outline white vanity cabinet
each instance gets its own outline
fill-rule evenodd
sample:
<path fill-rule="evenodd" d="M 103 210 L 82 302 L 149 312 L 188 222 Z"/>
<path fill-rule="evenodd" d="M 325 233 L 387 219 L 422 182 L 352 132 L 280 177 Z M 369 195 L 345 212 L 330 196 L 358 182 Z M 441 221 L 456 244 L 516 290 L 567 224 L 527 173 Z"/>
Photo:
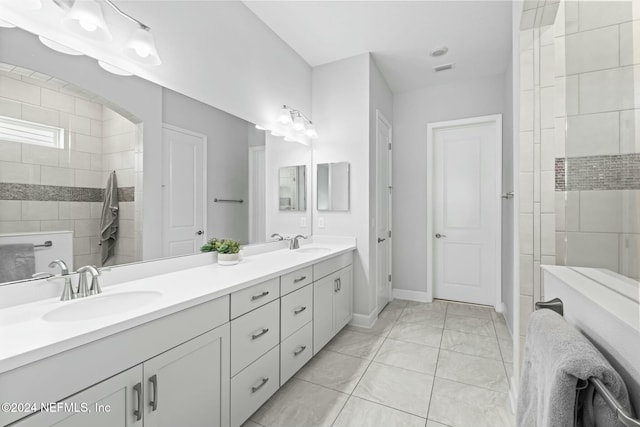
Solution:
<path fill-rule="evenodd" d="M 228 426 L 229 384 L 228 368 L 229 326 L 225 325 L 191 340 L 89 388 L 53 406 L 51 411 L 42 411 L 14 424 L 20 427 L 123 427 L 136 426 L 153 427 L 186 425 Z"/>
<path fill-rule="evenodd" d="M 313 302 L 314 308 L 313 335 L 313 345 L 314 355 L 318 353 L 341 329 L 349 323 L 353 316 L 352 303 L 353 286 L 352 281 L 352 263 L 351 253 L 347 253 L 314 266 Z M 315 276 L 323 276 L 317 280 Z"/>

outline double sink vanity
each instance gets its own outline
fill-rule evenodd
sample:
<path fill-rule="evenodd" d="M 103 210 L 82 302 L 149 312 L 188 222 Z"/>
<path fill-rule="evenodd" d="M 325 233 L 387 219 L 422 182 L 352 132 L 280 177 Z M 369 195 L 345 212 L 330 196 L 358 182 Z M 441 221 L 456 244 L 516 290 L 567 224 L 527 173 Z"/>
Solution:
<path fill-rule="evenodd" d="M 327 239 L 306 244 L 295 250 L 277 248 L 249 251 L 242 262 L 234 266 L 220 266 L 214 263 L 211 254 L 199 255 L 201 266 L 176 267 L 170 272 L 156 273 L 163 260 L 139 264 L 136 280 L 103 286 L 103 294 L 70 301 L 61 301 L 55 297 L 0 309 L 0 399 L 4 404 L 0 413 L 0 425 L 30 426 L 239 426 L 343 328 L 352 318 L 352 261 L 355 239 Z"/>

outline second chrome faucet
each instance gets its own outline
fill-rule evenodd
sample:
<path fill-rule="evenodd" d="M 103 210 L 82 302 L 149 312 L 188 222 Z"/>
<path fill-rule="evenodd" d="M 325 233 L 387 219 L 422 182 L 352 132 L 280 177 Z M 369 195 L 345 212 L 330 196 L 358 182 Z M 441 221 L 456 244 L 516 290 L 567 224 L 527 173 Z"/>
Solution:
<path fill-rule="evenodd" d="M 71 276 L 74 273 L 69 273 L 68 267 L 64 261 L 60 260 L 54 260 L 49 265 L 50 269 L 56 266 L 59 266 L 62 274 L 50 277 L 46 280 L 63 280 L 65 281 L 60 300 L 65 301 L 102 293 L 99 283 L 98 278 L 101 274 L 101 271 L 108 270 L 107 268 L 100 269 L 90 265 L 79 268 L 76 272 L 79 276 L 77 289 L 75 291 L 72 283 Z M 86 275 L 88 272 L 91 276 L 91 283 L 89 287 Z"/>

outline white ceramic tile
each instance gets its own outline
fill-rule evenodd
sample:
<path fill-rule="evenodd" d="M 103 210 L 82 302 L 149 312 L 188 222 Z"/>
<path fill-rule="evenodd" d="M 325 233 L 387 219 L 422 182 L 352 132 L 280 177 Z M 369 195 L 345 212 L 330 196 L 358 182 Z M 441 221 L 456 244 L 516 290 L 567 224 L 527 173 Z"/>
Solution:
<path fill-rule="evenodd" d="M 534 260 L 540 260 L 540 226 L 541 228 L 540 219 L 540 203 L 534 203 L 533 224 L 533 250 Z"/>
<path fill-rule="evenodd" d="M 640 152 L 640 110 L 635 109 L 633 110 L 628 110 L 620 111 L 620 153 L 636 153 Z"/>
<path fill-rule="evenodd" d="M 567 129 L 566 150 L 567 156 L 571 157 L 601 155 L 608 155 L 619 154 L 619 112 L 604 113 L 573 116 L 567 118 Z"/>
<path fill-rule="evenodd" d="M 103 170 L 102 163 L 102 154 L 90 153 L 90 169 L 93 170 L 97 171 L 101 171 Z"/>
<path fill-rule="evenodd" d="M 451 315 L 460 316 L 467 316 L 476 317 L 484 319 L 492 318 L 492 313 L 496 313 L 493 308 L 486 306 L 470 304 L 458 303 L 452 302 L 448 304 L 447 312 L 447 316 Z"/>
<path fill-rule="evenodd" d="M 38 201 L 22 201 L 22 220 L 28 221 L 31 220 L 58 220 L 58 202 Z"/>
<path fill-rule="evenodd" d="M 69 131 L 84 135 L 91 135 L 91 119 L 85 117 L 69 114 L 68 117 L 68 127 Z M 62 122 L 62 115 L 61 120 Z"/>
<path fill-rule="evenodd" d="M 533 132 L 520 132 L 520 172 L 533 172 Z"/>
<path fill-rule="evenodd" d="M 618 26 L 610 26 L 593 30 L 581 32 L 566 36 L 566 70 L 568 75 L 617 67 L 619 63 L 619 41 Z"/>
<path fill-rule="evenodd" d="M 567 115 L 566 110 L 566 100 L 567 96 L 566 81 L 565 75 L 560 77 L 556 77 L 553 85 L 554 87 L 554 113 L 556 117 L 563 117 Z"/>
<path fill-rule="evenodd" d="M 91 202 L 59 202 L 59 219 L 91 219 Z"/>
<path fill-rule="evenodd" d="M 444 321 L 445 315 L 443 311 L 437 310 L 428 311 L 420 309 L 416 309 L 406 308 L 399 319 L 400 322 L 419 323 L 424 325 L 438 328 L 442 328 Z"/>
<path fill-rule="evenodd" d="M 540 42 L 541 46 L 546 46 L 553 45 L 555 37 L 554 29 L 553 25 L 547 25 L 547 26 L 540 28 Z M 552 63 L 551 68 L 555 65 Z M 552 59 L 553 61 L 553 56 Z"/>
<path fill-rule="evenodd" d="M 541 28 L 541 34 L 543 33 L 543 29 L 548 27 L 552 25 L 555 21 L 558 9 L 560 5 L 558 1 L 547 1 L 543 9 L 543 14 L 541 24 L 540 22 Z M 542 41 L 542 35 L 541 38 Z"/>
<path fill-rule="evenodd" d="M 539 301 L 543 300 L 542 293 L 542 287 L 540 269 L 540 261 L 536 260 L 534 263 L 534 282 L 533 289 L 534 293 L 533 297 L 534 301 Z"/>
<path fill-rule="evenodd" d="M 521 53 L 527 50 L 532 50 L 533 48 L 533 30 L 529 29 L 527 30 L 521 30 L 520 32 L 519 45 L 519 49 Z"/>
<path fill-rule="evenodd" d="M 8 99 L 0 98 L 0 115 L 20 119 L 21 117 L 21 103 L 14 101 Z"/>
<path fill-rule="evenodd" d="M 534 173 L 520 173 L 520 187 L 519 210 L 520 213 L 533 213 L 533 187 Z"/>
<path fill-rule="evenodd" d="M 622 67 L 612 69 L 588 73 L 580 74 L 580 86 L 579 91 L 580 95 L 580 113 L 585 114 L 626 109 L 630 109 L 634 107 L 634 72 L 633 67 Z"/>
<path fill-rule="evenodd" d="M 90 123 L 91 131 L 91 136 L 93 136 L 101 138 L 102 136 L 102 121 L 92 119 Z"/>
<path fill-rule="evenodd" d="M 566 192 L 556 191 L 554 194 L 554 202 L 556 218 L 556 231 L 565 231 L 566 227 L 565 226 L 565 211 L 566 207 L 565 202 Z"/>
<path fill-rule="evenodd" d="M 323 426 L 330 427 L 347 401 L 348 395 L 293 378 L 285 384 L 255 413 L 249 418 L 261 425 L 269 427 L 282 427 L 301 426 L 318 427 Z"/>
<path fill-rule="evenodd" d="M 59 126 L 59 115 L 58 111 L 33 105 L 23 104 L 22 107 L 22 119 L 26 121 L 57 127 Z"/>
<path fill-rule="evenodd" d="M 533 295 L 533 255 L 520 255 L 520 293 L 524 295 Z"/>
<path fill-rule="evenodd" d="M 388 338 L 384 343 L 378 352 L 374 360 L 377 362 L 431 375 L 435 372 L 438 352 L 437 348 L 391 339 Z"/>
<path fill-rule="evenodd" d="M 555 72 L 557 77 L 562 76 L 566 76 L 566 69 L 565 46 L 565 37 L 557 37 L 554 45 L 555 67 Z"/>
<path fill-rule="evenodd" d="M 526 335 L 529 317 L 533 311 L 534 298 L 531 296 L 520 295 L 520 335 Z"/>
<path fill-rule="evenodd" d="M 566 138 L 566 118 L 556 118 L 554 122 L 554 132 L 555 158 L 563 158 L 566 154 L 565 150 Z"/>
<path fill-rule="evenodd" d="M 567 265 L 576 266 L 600 268 L 606 268 L 617 272 L 619 267 L 619 239 L 618 234 L 612 233 L 596 233 L 574 232 L 567 232 L 566 240 Z"/>
<path fill-rule="evenodd" d="M 579 6 L 579 30 L 582 31 L 626 22 L 632 20 L 632 3 L 629 1 L 583 1 L 577 2 Z"/>
<path fill-rule="evenodd" d="M 15 142 L 6 141 L 0 140 L 0 161 L 17 162 L 21 162 L 22 152 L 22 144 Z"/>
<path fill-rule="evenodd" d="M 102 144 L 101 139 L 87 135 L 82 134 L 74 133 L 71 139 L 71 148 L 76 151 L 98 154 L 101 154 L 102 150 Z M 114 167 L 109 169 L 115 169 Z"/>
<path fill-rule="evenodd" d="M 15 233 L 36 232 L 40 231 L 40 221 L 0 221 L 0 233 Z"/>
<path fill-rule="evenodd" d="M 59 152 L 58 162 L 60 167 L 68 168 L 73 169 L 91 169 L 91 154 L 89 153 L 81 152 L 73 150 L 58 150 Z"/>
<path fill-rule="evenodd" d="M 540 238 L 541 244 L 541 255 L 555 255 L 555 213 L 545 213 L 540 215 L 541 221 L 541 234 Z"/>
<path fill-rule="evenodd" d="M 41 231 L 73 231 L 73 222 L 70 220 L 42 220 L 41 223 Z M 74 253 L 75 255 L 75 248 Z"/>
<path fill-rule="evenodd" d="M 75 114 L 82 116 L 88 117 L 97 120 L 102 120 L 102 105 L 89 101 L 85 100 L 81 98 L 75 98 Z"/>
<path fill-rule="evenodd" d="M 515 420 L 510 406 L 508 394 L 446 380 L 437 377 L 434 382 L 434 388 L 428 418 L 435 421 L 451 427 L 515 427 Z"/>
<path fill-rule="evenodd" d="M 56 148 L 45 147 L 29 144 L 22 144 L 22 163 L 37 164 L 51 166 L 58 166 L 58 157 L 60 150 Z"/>
<path fill-rule="evenodd" d="M 344 329 L 326 345 L 326 349 L 350 355 L 367 359 L 372 359 L 384 341 L 384 336 L 365 334 Z"/>
<path fill-rule="evenodd" d="M 636 61 L 640 60 L 638 53 L 640 49 L 634 41 L 634 27 L 638 25 L 631 22 L 627 22 L 619 25 L 619 33 L 620 43 L 619 47 L 620 51 L 620 65 L 622 66 L 634 64 Z"/>
<path fill-rule="evenodd" d="M 554 199 L 555 201 L 555 172 L 551 171 L 545 171 L 540 173 L 541 196 L 540 201 L 541 213 L 555 213 Z"/>
<path fill-rule="evenodd" d="M 620 237 L 620 273 L 628 277 L 638 280 L 640 279 L 640 267 L 638 261 L 640 254 L 640 234 L 622 234 Z"/>
<path fill-rule="evenodd" d="M 555 142 L 554 138 L 555 130 L 553 129 L 546 129 L 541 131 L 540 158 L 540 171 L 555 171 Z"/>
<path fill-rule="evenodd" d="M 541 87 L 546 87 L 553 86 L 555 82 L 555 66 L 554 45 L 547 45 L 545 46 L 541 46 L 540 51 L 540 83 Z"/>
<path fill-rule="evenodd" d="M 40 87 L 29 84 L 4 76 L 0 76 L 0 96 L 6 98 L 31 104 L 40 105 L 40 93 L 41 89 Z"/>
<path fill-rule="evenodd" d="M 41 106 L 48 108 L 73 114 L 75 110 L 75 101 L 74 97 L 53 90 L 42 88 L 41 91 Z"/>
<path fill-rule="evenodd" d="M 498 355 L 498 360 L 464 354 L 457 352 L 442 349 L 439 354 L 436 377 L 442 378 L 492 390 L 507 393 L 509 388 L 503 363 L 499 355 L 498 343 L 495 339 L 493 344 Z"/>
<path fill-rule="evenodd" d="M 365 427 L 392 426 L 415 427 L 423 427 L 426 419 L 371 402 L 352 396 L 344 407 L 332 427 L 352 427 L 356 426 Z M 302 424 L 288 424 L 287 427 L 291 427 L 294 425 L 304 425 Z"/>
<path fill-rule="evenodd" d="M 78 187 L 101 188 L 103 187 L 103 180 L 102 173 L 97 171 L 83 170 L 77 169 L 79 170 L 75 170 L 75 185 Z"/>
<path fill-rule="evenodd" d="M 540 165 L 541 153 L 541 144 L 537 142 L 534 146 L 534 169 L 533 192 L 533 199 L 534 203 L 540 203 L 540 175 L 541 169 Z"/>
<path fill-rule="evenodd" d="M 74 229 L 74 237 L 84 237 L 95 236 L 99 234 L 100 226 L 100 221 L 96 219 L 84 219 L 80 220 L 75 220 Z"/>
<path fill-rule="evenodd" d="M 581 192 L 577 191 L 568 191 L 565 201 L 565 231 L 579 231 L 580 215 L 580 196 Z"/>
<path fill-rule="evenodd" d="M 540 120 L 540 125 L 542 129 L 550 129 L 554 127 L 554 122 L 555 114 L 554 110 L 555 98 L 554 87 L 544 87 L 540 89 L 540 101 L 541 105 Z"/>
<path fill-rule="evenodd" d="M 10 162 L 0 161 L 0 182 L 7 182 L 27 184 L 40 184 L 40 170 L 41 166 L 37 165 L 33 165 Z"/>
<path fill-rule="evenodd" d="M 524 11 L 523 12 L 521 16 L 520 29 L 525 30 L 531 29 L 534 27 L 536 15 L 536 9 L 533 9 Z"/>
<path fill-rule="evenodd" d="M 520 90 L 524 91 L 527 90 L 533 90 L 534 86 L 534 53 L 533 49 L 521 51 L 520 56 Z"/>
<path fill-rule="evenodd" d="M 21 208 L 22 204 L 20 200 L 0 200 L 0 221 L 21 221 Z"/>
<path fill-rule="evenodd" d="M 532 131 L 534 124 L 534 91 L 522 91 L 520 95 L 520 131 Z"/>
<path fill-rule="evenodd" d="M 79 255 L 91 254 L 90 238 L 86 237 L 80 238 L 73 238 L 73 248 L 74 254 Z"/>
<path fill-rule="evenodd" d="M 353 395 L 366 400 L 371 401 L 418 416 L 426 418 L 427 414 L 433 381 L 433 376 L 379 363 L 373 361 L 353 392 Z"/>
<path fill-rule="evenodd" d="M 417 323 L 409 323 L 400 321 L 395 324 L 387 337 L 399 340 L 439 348 L 443 330 L 444 329 Z"/>
<path fill-rule="evenodd" d="M 574 75 L 566 77 L 566 94 L 565 105 L 566 109 L 565 114 L 556 114 L 556 116 L 560 116 L 564 115 L 568 116 L 575 115 L 579 114 L 580 81 L 579 75 Z"/>
<path fill-rule="evenodd" d="M 521 254 L 533 254 L 533 214 L 520 214 L 519 221 L 519 228 L 520 250 Z"/>
<path fill-rule="evenodd" d="M 66 186 L 74 186 L 74 170 L 72 169 L 60 168 L 56 167 L 42 166 L 41 173 L 41 184 L 45 185 Z"/>
<path fill-rule="evenodd" d="M 498 343 L 495 337 L 491 337 L 472 334 L 448 329 L 444 331 L 441 349 L 464 354 L 502 361 L 502 359 Z"/>
<path fill-rule="evenodd" d="M 580 231 L 593 232 L 623 232 L 623 215 L 624 211 L 623 196 L 624 192 L 619 190 L 613 191 L 582 191 L 580 197 Z"/>
<path fill-rule="evenodd" d="M 556 265 L 567 265 L 566 256 L 566 232 L 556 232 Z"/>
<path fill-rule="evenodd" d="M 126 152 L 121 152 L 103 155 L 103 170 L 128 169 L 133 169 L 135 166 L 135 154 L 131 150 Z"/>

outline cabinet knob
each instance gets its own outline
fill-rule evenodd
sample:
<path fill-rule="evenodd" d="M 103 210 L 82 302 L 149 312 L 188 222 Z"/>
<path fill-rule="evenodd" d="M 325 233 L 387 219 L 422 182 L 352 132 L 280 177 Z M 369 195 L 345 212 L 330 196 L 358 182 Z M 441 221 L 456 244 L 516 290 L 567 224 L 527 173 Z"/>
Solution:
<path fill-rule="evenodd" d="M 203 230 L 199 230 L 195 233 L 198 235 L 203 235 L 204 233 L 204 231 Z"/>

